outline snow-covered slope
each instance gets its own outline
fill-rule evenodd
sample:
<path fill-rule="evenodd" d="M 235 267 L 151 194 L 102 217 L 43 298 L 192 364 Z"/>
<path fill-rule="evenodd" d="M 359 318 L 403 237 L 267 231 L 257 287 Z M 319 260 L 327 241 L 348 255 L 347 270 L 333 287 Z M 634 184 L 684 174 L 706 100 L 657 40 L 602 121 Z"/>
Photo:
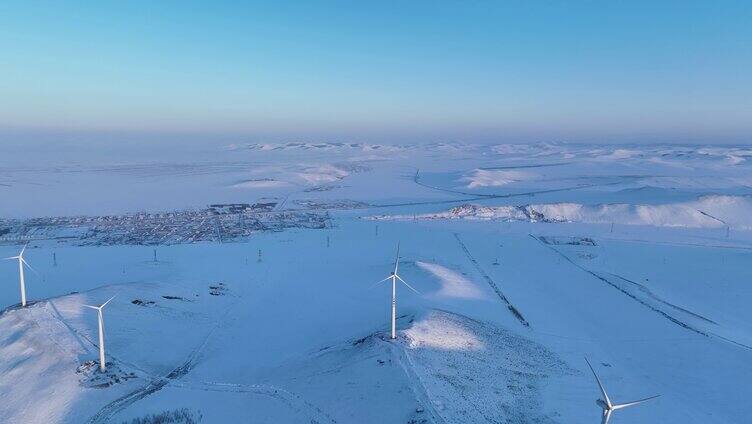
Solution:
<path fill-rule="evenodd" d="M 0 376 L 0 396 L 3 405 L 0 409 L 0 422 L 13 423 L 46 423 L 65 422 L 72 409 L 76 406 L 81 397 L 81 391 L 76 370 L 80 363 L 79 359 L 88 353 L 88 349 L 68 328 L 55 318 L 56 312 L 51 305 L 42 302 L 21 310 L 6 310 L 0 317 Z"/>
<path fill-rule="evenodd" d="M 598 389 L 583 357 L 588 356 L 613 398 L 620 401 L 660 394 L 660 399 L 615 413 L 613 423 L 722 424 L 744 422 L 750 416 L 752 320 L 749 310 L 752 251 L 752 150 L 744 146 L 715 147 L 626 145 L 602 146 L 554 143 L 485 146 L 444 143 L 393 146 L 352 143 L 283 143 L 129 156 L 44 155 L 0 156 L 0 201 L 0 225 L 0 257 L 15 256 L 26 243 L 26 292 L 32 304 L 20 309 L 17 261 L 0 261 L 0 417 L 2 423 L 318 423 L 586 423 L 599 421 Z M 400 242 L 399 275 L 420 293 L 397 285 L 398 339 L 389 340 L 391 286 L 372 284 L 389 275 Z M 108 372 L 97 371 L 97 314 L 83 307 L 115 296 L 104 312 Z"/>
<path fill-rule="evenodd" d="M 498 220 L 523 220 L 533 222 L 577 222 L 581 223 L 639 225 L 670 227 L 705 228 L 723 228 L 728 227 L 743 230 L 752 230 L 752 197 L 718 196 L 704 196 L 696 201 L 655 205 L 612 204 L 586 205 L 575 203 L 534 204 L 519 206 L 483 206 L 467 204 L 456 207 L 446 212 L 415 215 L 374 216 L 369 218 L 378 220 L 401 219 L 465 219 Z"/>

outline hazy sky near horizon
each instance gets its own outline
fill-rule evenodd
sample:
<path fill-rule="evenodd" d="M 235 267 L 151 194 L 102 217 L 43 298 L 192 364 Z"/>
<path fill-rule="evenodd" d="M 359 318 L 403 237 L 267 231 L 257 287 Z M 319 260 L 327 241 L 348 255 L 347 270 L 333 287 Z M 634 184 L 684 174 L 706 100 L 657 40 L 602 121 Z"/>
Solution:
<path fill-rule="evenodd" d="M 370 141 L 460 140 L 464 141 L 677 142 L 719 143 L 752 142 L 752 5 L 744 1 L 657 1 L 339 2 L 131 1 L 125 2 L 7 1 L 0 3 L 0 141 L 80 139 L 113 141 L 139 139 L 337 140 Z"/>

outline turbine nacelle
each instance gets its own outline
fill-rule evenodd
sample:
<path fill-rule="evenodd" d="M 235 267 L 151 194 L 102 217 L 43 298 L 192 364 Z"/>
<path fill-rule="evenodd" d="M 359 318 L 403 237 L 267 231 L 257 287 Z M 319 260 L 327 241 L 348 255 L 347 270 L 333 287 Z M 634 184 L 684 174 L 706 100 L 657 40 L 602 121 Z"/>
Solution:
<path fill-rule="evenodd" d="M 105 307 L 108 303 L 116 297 L 116 295 L 109 298 L 109 299 L 99 306 L 95 306 L 83 304 L 85 305 L 82 306 L 87 307 L 93 309 L 100 310 Z"/>

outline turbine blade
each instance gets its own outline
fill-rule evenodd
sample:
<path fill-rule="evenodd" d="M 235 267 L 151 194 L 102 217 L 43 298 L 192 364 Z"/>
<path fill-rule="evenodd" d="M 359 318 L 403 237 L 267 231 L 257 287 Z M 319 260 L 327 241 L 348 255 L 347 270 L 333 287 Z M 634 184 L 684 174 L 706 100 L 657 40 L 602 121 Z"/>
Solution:
<path fill-rule="evenodd" d="M 85 307 L 97 310 L 99 310 L 99 307 L 94 306 L 90 305 L 83 304 L 82 306 Z"/>
<path fill-rule="evenodd" d="M 2 259 L 4 260 L 8 260 L 17 259 L 21 258 L 18 256 L 14 256 L 12 257 L 8 257 Z"/>
<path fill-rule="evenodd" d="M 100 308 L 104 308 L 105 304 L 106 305 L 117 296 L 117 295 L 118 294 L 114 295 L 101 305 Z"/>
<path fill-rule="evenodd" d="M 602 420 L 601 424 L 609 424 L 610 418 L 613 411 L 614 410 L 605 410 L 604 412 L 603 410 Z"/>
<path fill-rule="evenodd" d="M 598 385 L 606 403 L 611 408 L 612 404 L 601 381 L 594 370 L 588 359 L 585 356 L 585 359 L 598 384 Z"/>
<path fill-rule="evenodd" d="M 39 273 L 32 267 L 29 264 L 23 257 L 20 257 L 21 262 L 29 269 L 37 275 L 39 275 Z"/>
<path fill-rule="evenodd" d="M 399 261 L 400 255 L 399 256 L 400 248 L 400 242 L 398 242 L 397 251 L 396 257 L 395 264 L 394 274 L 397 274 Z"/>
<path fill-rule="evenodd" d="M 18 256 L 22 257 L 25 250 L 28 244 L 28 243 L 24 245 L 21 251 Z"/>
<path fill-rule="evenodd" d="M 421 293 L 410 285 L 400 277 L 399 276 L 395 274 L 396 278 L 398 279 L 409 288 L 417 294 L 419 294 L 420 296 Z"/>
<path fill-rule="evenodd" d="M 613 408 L 615 410 L 624 408 L 642 403 L 655 398 L 660 397 L 660 395 L 657 395 L 635 401 L 614 405 Z"/>
<path fill-rule="evenodd" d="M 390 276 L 385 278 L 384 279 L 372 284 L 369 288 L 369 289 L 373 289 L 374 288 L 380 284 L 386 281 L 391 279 L 392 277 Z"/>

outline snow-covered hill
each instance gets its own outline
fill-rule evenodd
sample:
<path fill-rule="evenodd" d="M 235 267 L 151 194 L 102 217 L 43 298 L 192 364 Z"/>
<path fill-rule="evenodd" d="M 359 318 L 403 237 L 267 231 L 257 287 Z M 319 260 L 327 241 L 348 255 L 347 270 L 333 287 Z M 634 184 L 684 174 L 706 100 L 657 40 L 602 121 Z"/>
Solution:
<path fill-rule="evenodd" d="M 403 219 L 468 219 L 543 222 L 566 222 L 577 223 L 638 225 L 668 227 L 707 228 L 732 228 L 742 230 L 752 230 L 752 197 L 720 196 L 708 195 L 702 197 L 695 201 L 654 205 L 611 204 L 587 205 L 576 203 L 533 204 L 520 206 L 484 206 L 473 204 L 462 205 L 445 212 L 415 215 L 380 215 L 369 218 L 378 220 Z"/>
<path fill-rule="evenodd" d="M 660 394 L 661 398 L 615 413 L 612 423 L 722 424 L 747 422 L 752 368 L 751 262 L 752 258 L 752 151 L 744 146 L 716 147 L 624 145 L 602 146 L 551 143 L 489 146 L 444 143 L 392 146 L 349 143 L 242 144 L 198 153 L 178 151 L 113 160 L 55 157 L 0 157 L 0 200 L 0 231 L 0 257 L 15 256 L 27 243 L 25 285 L 30 305 L 19 307 L 18 262 L 0 260 L 0 422 L 6 423 L 360 423 L 598 423 L 598 388 L 583 358 L 588 356 L 613 398 L 620 401 Z M 418 292 L 397 285 L 398 339 L 389 340 L 391 289 L 389 282 L 373 285 L 394 270 L 398 242 L 400 246 L 399 275 Z M 114 297 L 103 311 L 108 372 L 98 372 L 97 313 L 83 306 Z"/>

